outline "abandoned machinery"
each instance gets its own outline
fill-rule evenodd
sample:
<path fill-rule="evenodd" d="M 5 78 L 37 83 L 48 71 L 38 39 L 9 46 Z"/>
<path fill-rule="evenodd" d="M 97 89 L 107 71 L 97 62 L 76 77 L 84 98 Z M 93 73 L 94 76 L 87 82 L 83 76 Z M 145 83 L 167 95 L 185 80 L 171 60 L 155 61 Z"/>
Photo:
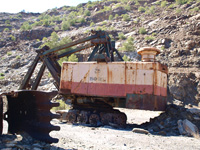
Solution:
<path fill-rule="evenodd" d="M 155 56 L 160 53 L 159 49 L 146 47 L 138 50 L 138 54 L 142 55 L 141 62 L 124 62 L 121 56 L 115 47 L 115 42 L 111 40 L 108 34 L 104 31 L 92 31 L 90 36 L 52 49 L 46 46 L 36 51 L 38 53 L 23 80 L 18 90 L 13 92 L 3 93 L 0 96 L 0 134 L 2 134 L 3 124 L 3 119 L 7 120 L 9 127 L 7 132 L 14 133 L 21 131 L 25 131 L 35 138 L 49 143 L 58 142 L 58 139 L 50 137 L 49 133 L 54 130 L 59 130 L 59 127 L 51 125 L 50 122 L 53 118 L 60 118 L 59 114 L 53 114 L 50 110 L 51 108 L 60 105 L 57 103 L 53 103 L 50 99 L 58 94 L 62 94 L 66 101 L 70 101 L 72 108 L 66 113 L 61 116 L 68 122 L 72 123 L 89 124 L 93 126 L 112 124 L 122 127 L 126 125 L 127 118 L 125 114 L 116 109 L 112 108 L 118 107 L 134 109 L 157 110 L 165 110 L 166 106 L 167 88 L 167 76 L 168 70 L 167 66 L 161 64 L 155 61 Z M 58 91 L 46 92 L 36 90 L 40 82 L 46 67 L 48 69 L 55 81 L 54 84 Z M 59 59 L 92 47 L 94 47 L 88 59 L 88 62 L 63 62 L 61 67 L 58 62 Z M 7 111 L 3 114 L 3 100 L 6 96 L 7 102 Z M 38 72 L 35 71 L 36 66 L 39 62 L 43 62 Z M 33 76 L 34 70 L 37 74 L 35 78 Z M 78 45 L 78 47 L 74 48 L 73 47 Z"/>

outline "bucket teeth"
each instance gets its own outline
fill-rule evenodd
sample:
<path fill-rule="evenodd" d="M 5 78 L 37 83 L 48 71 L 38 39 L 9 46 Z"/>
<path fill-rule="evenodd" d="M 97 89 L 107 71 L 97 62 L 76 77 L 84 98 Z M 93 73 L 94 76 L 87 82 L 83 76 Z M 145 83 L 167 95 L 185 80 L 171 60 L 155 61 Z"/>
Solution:
<path fill-rule="evenodd" d="M 7 94 L 8 106 L 8 110 L 5 115 L 9 125 L 8 131 L 11 133 L 15 133 L 19 131 L 24 131 L 31 135 L 33 138 L 46 142 L 51 143 L 58 142 L 58 139 L 55 139 L 49 136 L 49 133 L 54 130 L 60 130 L 59 126 L 54 126 L 50 124 L 50 122 L 53 118 L 57 118 L 60 116 L 56 114 L 52 114 L 50 111 L 51 108 L 60 105 L 57 103 L 53 103 L 49 100 L 57 94 L 57 92 L 52 92 L 30 91 L 18 91 L 14 94 L 18 96 L 8 95 Z"/>

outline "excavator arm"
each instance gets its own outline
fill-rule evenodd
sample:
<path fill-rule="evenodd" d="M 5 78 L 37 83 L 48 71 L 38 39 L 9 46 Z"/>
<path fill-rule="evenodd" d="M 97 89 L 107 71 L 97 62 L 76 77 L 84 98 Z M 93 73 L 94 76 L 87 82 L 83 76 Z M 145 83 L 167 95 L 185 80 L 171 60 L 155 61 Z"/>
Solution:
<path fill-rule="evenodd" d="M 12 133 L 16 133 L 20 131 L 25 131 L 35 138 L 46 142 L 53 143 L 58 142 L 58 139 L 53 138 L 49 136 L 49 133 L 54 130 L 59 130 L 59 127 L 51 125 L 50 122 L 53 118 L 58 118 L 59 116 L 51 113 L 50 110 L 53 106 L 54 107 L 59 105 L 57 103 L 53 103 L 49 100 L 56 95 L 57 91 L 47 92 L 36 91 L 42 78 L 42 77 L 46 67 L 51 74 L 55 81 L 54 83 L 55 87 L 59 90 L 60 79 L 61 73 L 61 67 L 58 62 L 59 59 L 92 47 L 94 47 L 87 61 L 93 61 L 96 55 L 102 54 L 106 57 L 108 61 L 114 61 L 114 51 L 117 55 L 119 61 L 123 61 L 123 60 L 119 53 L 115 48 L 115 42 L 111 40 L 108 34 L 104 31 L 91 31 L 92 35 L 88 37 L 74 41 L 58 47 L 51 49 L 47 46 L 44 47 L 36 51 L 37 54 L 33 62 L 23 80 L 20 86 L 18 91 L 0 94 L 0 135 L 2 134 L 3 124 L 3 119 L 7 120 L 9 127 L 8 132 Z M 3 97 L 7 98 L 8 105 L 7 112 L 3 113 Z M 30 77 L 32 77 L 36 67 L 40 61 L 42 64 L 34 79 Z M 72 47 L 82 44 L 83 43 L 87 43 L 83 46 L 80 46 L 73 49 Z M 34 80 L 32 85 L 30 84 L 30 80 Z M 70 50 L 67 48 L 71 48 Z"/>
<path fill-rule="evenodd" d="M 115 48 L 115 42 L 111 40 L 108 34 L 104 31 L 91 31 L 93 35 L 90 36 L 61 46 L 51 49 L 47 46 L 44 46 L 43 48 L 36 51 L 38 53 L 34 61 L 30 67 L 19 89 L 20 90 L 29 89 L 31 88 L 31 90 L 36 90 L 39 84 L 44 71 L 47 66 L 48 69 L 55 81 L 54 86 L 59 90 L 60 79 L 61 71 L 61 67 L 58 62 L 59 59 L 70 55 L 81 51 L 89 48 L 94 47 L 88 59 L 88 61 L 93 61 L 96 54 L 100 54 L 104 53 L 105 57 L 109 58 L 110 61 L 114 61 L 114 51 L 117 55 L 119 61 L 124 61 L 119 53 Z M 33 85 L 30 87 L 29 82 L 32 75 L 36 67 L 36 66 L 40 60 L 44 63 L 43 64 L 40 69 L 36 78 Z M 58 52 L 68 48 L 72 48 L 72 47 L 86 42 L 90 42 L 83 46 L 80 46 L 74 49 L 67 50 L 61 53 L 56 53 Z"/>

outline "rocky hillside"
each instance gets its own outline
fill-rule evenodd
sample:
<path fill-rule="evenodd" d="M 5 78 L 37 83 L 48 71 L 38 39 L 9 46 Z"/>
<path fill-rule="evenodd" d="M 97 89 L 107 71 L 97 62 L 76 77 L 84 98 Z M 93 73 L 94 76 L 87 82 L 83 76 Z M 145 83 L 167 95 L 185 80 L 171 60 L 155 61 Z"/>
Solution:
<path fill-rule="evenodd" d="M 88 36 L 90 30 L 106 30 L 116 42 L 117 49 L 124 55 L 126 60 L 136 61 L 138 57 L 135 50 L 145 46 L 151 46 L 159 48 L 163 52 L 156 58 L 161 62 L 169 66 L 169 78 L 168 82 L 169 100 L 181 104 L 200 106 L 200 36 L 200 0 L 170 0 L 164 1 L 148 0 L 102 0 L 80 4 L 75 7 L 64 6 L 57 9 L 48 10 L 43 13 L 31 13 L 21 12 L 16 14 L 0 13 L 0 92 L 10 91 L 17 89 L 34 58 L 36 54 L 35 50 L 46 43 L 53 43 L 61 41 L 68 36 L 68 41 Z M 47 71 L 41 83 L 40 90 L 50 90 L 54 88 L 52 84 L 53 80 L 49 75 Z M 87 55 L 88 51 L 84 51 L 83 54 Z"/>

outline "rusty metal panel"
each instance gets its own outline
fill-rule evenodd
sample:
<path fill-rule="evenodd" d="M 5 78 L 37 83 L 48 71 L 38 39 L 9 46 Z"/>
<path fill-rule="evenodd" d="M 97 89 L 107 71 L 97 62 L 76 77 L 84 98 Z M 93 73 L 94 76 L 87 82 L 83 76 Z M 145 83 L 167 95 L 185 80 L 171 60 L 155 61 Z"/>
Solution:
<path fill-rule="evenodd" d="M 52 92 L 28 91 L 16 91 L 18 92 L 14 92 L 14 94 L 6 95 L 7 96 L 8 104 L 8 110 L 5 114 L 6 118 L 4 119 L 7 120 L 9 125 L 8 130 L 11 133 L 15 133 L 21 131 L 25 131 L 33 137 L 39 140 L 44 141 L 50 143 L 54 143 L 58 142 L 58 139 L 53 138 L 49 136 L 49 133 L 54 130 L 59 130 L 59 128 L 60 127 L 51 125 L 50 122 L 53 118 L 56 118 L 60 116 L 50 113 L 50 109 L 59 105 L 58 103 L 52 103 L 51 104 L 50 99 L 58 93 L 56 91 Z"/>
<path fill-rule="evenodd" d="M 0 97 L 0 135 L 2 135 L 3 127 L 3 100 L 1 96 Z"/>
<path fill-rule="evenodd" d="M 62 64 L 66 67 L 63 67 L 61 78 L 61 90 L 60 88 L 61 93 L 67 94 L 67 92 L 63 92 L 69 90 L 72 92 L 70 93 L 79 94 L 93 96 L 97 96 L 126 97 L 126 94 L 152 94 L 160 96 L 166 96 L 167 90 L 167 74 L 157 69 L 163 69 L 158 62 L 112 62 L 107 63 L 103 62 L 99 63 L 95 62 L 85 62 L 83 63 L 66 63 Z"/>
<path fill-rule="evenodd" d="M 151 110 L 158 111 L 164 111 L 166 109 L 167 103 L 167 98 L 162 96 L 151 95 L 145 94 L 147 95 L 131 94 L 127 94 L 126 103 L 126 108 L 135 109 Z"/>
<path fill-rule="evenodd" d="M 108 80 L 107 83 L 110 84 L 125 84 L 126 81 L 125 62 L 116 62 L 114 63 L 110 63 L 106 64 L 107 66 L 107 76 Z"/>

